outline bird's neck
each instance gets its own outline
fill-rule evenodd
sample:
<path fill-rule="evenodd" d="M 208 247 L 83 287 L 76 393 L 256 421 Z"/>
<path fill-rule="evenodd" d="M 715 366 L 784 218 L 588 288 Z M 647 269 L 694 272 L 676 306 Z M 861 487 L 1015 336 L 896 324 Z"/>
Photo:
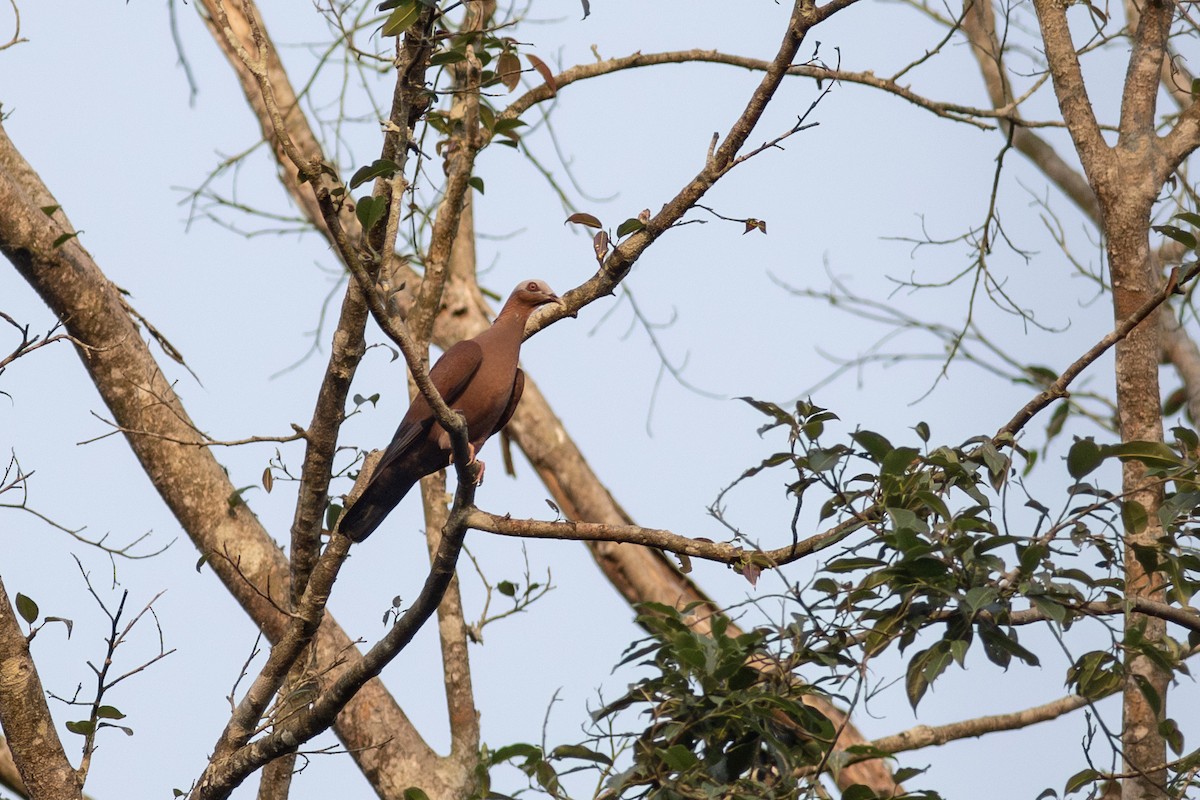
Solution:
<path fill-rule="evenodd" d="M 522 341 L 526 323 L 532 309 L 521 307 L 514 309 L 505 307 L 494 321 L 490 328 L 483 332 L 479 338 L 495 339 L 514 343 L 514 349 L 518 349 Z"/>
<path fill-rule="evenodd" d="M 494 321 L 492 327 L 506 329 L 517 328 L 523 333 L 526 324 L 534 309 L 526 306 L 519 306 L 513 307 L 505 306 Z"/>

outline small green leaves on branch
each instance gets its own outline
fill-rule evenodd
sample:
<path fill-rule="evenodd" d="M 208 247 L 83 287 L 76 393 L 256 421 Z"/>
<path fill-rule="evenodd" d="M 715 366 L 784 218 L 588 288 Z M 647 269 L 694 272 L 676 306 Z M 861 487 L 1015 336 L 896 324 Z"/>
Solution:
<path fill-rule="evenodd" d="M 379 178 L 389 179 L 394 176 L 399 169 L 398 165 L 390 159 L 377 159 L 372 164 L 361 167 L 353 174 L 348 186 L 351 192 L 367 181 Z"/>
<path fill-rule="evenodd" d="M 386 37 L 401 35 L 411 27 L 418 19 L 422 11 L 421 4 L 416 0 L 388 0 L 380 4 L 380 9 L 392 8 L 392 12 L 388 17 L 381 30 L 382 35 Z"/>

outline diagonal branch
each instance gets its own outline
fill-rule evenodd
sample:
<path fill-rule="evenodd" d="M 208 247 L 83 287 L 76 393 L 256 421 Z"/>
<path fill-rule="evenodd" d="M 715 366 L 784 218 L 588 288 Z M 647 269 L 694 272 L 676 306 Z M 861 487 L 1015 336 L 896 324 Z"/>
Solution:
<path fill-rule="evenodd" d="M 73 768 L 67 758 L 46 701 L 46 696 L 29 649 L 29 643 L 18 622 L 2 580 L 0 580 L 0 671 L 3 675 L 4 690 L 0 692 L 0 722 L 16 765 L 29 797 L 56 800 L 82 800 L 83 776 Z"/>
<path fill-rule="evenodd" d="M 1109 174 L 1114 168 L 1112 155 L 1102 136 L 1086 87 L 1066 16 L 1068 5 L 1057 0 L 1034 0 L 1034 6 L 1038 19 L 1048 64 L 1061 111 L 1086 172 L 1093 183 L 1102 179 L 1108 181 L 1115 179 L 1115 175 Z"/>

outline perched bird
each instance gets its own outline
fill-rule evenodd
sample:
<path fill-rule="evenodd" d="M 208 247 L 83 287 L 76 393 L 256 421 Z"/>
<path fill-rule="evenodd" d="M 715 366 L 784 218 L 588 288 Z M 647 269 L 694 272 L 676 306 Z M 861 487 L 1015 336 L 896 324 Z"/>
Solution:
<path fill-rule="evenodd" d="M 448 405 L 466 418 L 472 460 L 487 439 L 502 429 L 513 415 L 524 388 L 524 374 L 518 367 L 518 357 L 528 316 L 541 305 L 561 302 L 544 281 L 528 279 L 515 288 L 490 328 L 472 339 L 456 343 L 439 358 L 430 371 L 430 379 Z M 447 466 L 453 458 L 449 434 L 436 421 L 429 403 L 419 394 L 414 399 L 358 500 L 346 510 L 338 529 L 356 543 L 365 540 L 420 479 Z"/>

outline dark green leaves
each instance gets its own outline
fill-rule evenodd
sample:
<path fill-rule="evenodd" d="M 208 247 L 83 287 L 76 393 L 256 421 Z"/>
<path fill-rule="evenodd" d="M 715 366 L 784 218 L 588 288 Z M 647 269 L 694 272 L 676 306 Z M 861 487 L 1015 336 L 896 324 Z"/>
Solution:
<path fill-rule="evenodd" d="M 27 623 L 32 625 L 37 619 L 39 615 L 39 608 L 37 603 L 24 594 L 18 593 L 15 599 L 16 610 L 23 620 Z"/>
<path fill-rule="evenodd" d="M 627 235 L 643 230 L 646 226 L 640 219 L 634 218 L 628 218 L 617 227 L 617 237 L 621 238 Z"/>
<path fill-rule="evenodd" d="M 343 507 L 337 503 L 330 502 L 326 508 L 325 521 L 325 526 L 327 530 L 334 530 L 343 512 Z"/>
<path fill-rule="evenodd" d="M 1190 250 L 1195 249 L 1197 244 L 1196 237 L 1191 233 L 1173 225 L 1156 225 L 1152 229 L 1180 243 Z"/>
<path fill-rule="evenodd" d="M 52 243 L 52 249 L 57 249 L 70 240 L 78 236 L 81 232 L 64 233 L 58 236 Z"/>
<path fill-rule="evenodd" d="M 379 178 L 391 178 L 399 170 L 399 166 L 394 162 L 388 159 L 377 159 L 372 164 L 361 167 L 356 171 L 349 182 L 348 187 L 352 191 L 367 181 Z"/>
<path fill-rule="evenodd" d="M 1081 479 L 1096 469 L 1102 462 L 1104 458 L 1100 448 L 1090 436 L 1084 439 L 1077 439 L 1069 450 L 1067 458 L 1067 468 L 1071 477 L 1077 480 Z"/>
<path fill-rule="evenodd" d="M 381 197 L 364 196 L 357 201 L 355 212 L 360 223 L 364 234 L 369 234 L 372 229 L 383 217 L 386 211 L 387 205 L 386 199 Z"/>
<path fill-rule="evenodd" d="M 906 694 L 911 706 L 915 710 L 929 687 L 951 662 L 952 656 L 948 642 L 944 640 L 938 642 L 932 647 L 917 654 L 910 660 L 906 673 L 905 686 Z"/>
<path fill-rule="evenodd" d="M 399 0 L 384 24 L 381 31 L 383 36 L 394 36 L 402 34 L 416 22 L 421 12 L 420 4 L 415 0 Z"/>
<path fill-rule="evenodd" d="M 1067 675 L 1067 684 L 1078 694 L 1089 699 L 1101 699 L 1119 690 L 1122 684 L 1123 674 L 1120 662 L 1112 653 L 1105 651 L 1092 651 L 1081 656 L 1069 669 Z"/>

